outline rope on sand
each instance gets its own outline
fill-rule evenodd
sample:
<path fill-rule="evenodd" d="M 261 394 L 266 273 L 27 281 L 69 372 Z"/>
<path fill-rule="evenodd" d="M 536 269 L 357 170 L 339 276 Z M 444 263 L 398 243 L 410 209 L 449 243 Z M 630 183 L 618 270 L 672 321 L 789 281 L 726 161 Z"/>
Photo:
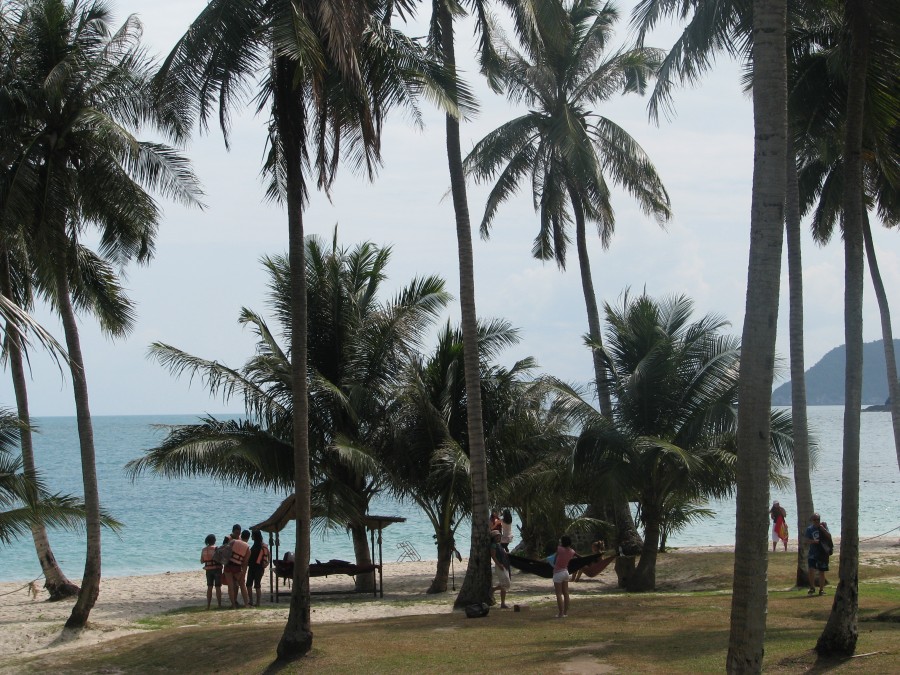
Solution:
<path fill-rule="evenodd" d="M 28 588 L 32 587 L 33 584 L 44 576 L 43 573 L 31 581 L 20 587 L 8 592 L 0 594 L 0 598 L 1 597 L 15 593 Z"/>
<path fill-rule="evenodd" d="M 867 541 L 879 538 L 897 530 L 900 530 L 900 525 L 889 530 L 879 535 L 858 540 L 861 542 Z"/>

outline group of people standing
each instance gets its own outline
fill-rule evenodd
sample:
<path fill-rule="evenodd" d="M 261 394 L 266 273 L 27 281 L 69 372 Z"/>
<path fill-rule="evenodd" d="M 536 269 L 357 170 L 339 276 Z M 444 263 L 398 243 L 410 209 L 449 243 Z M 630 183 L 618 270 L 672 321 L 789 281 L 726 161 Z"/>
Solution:
<path fill-rule="evenodd" d="M 494 584 L 491 591 L 500 591 L 500 609 L 507 609 L 506 596 L 511 584 L 510 575 L 509 545 L 513 539 L 512 530 L 512 516 L 509 510 L 504 510 L 501 517 L 496 511 L 492 511 L 489 522 L 491 537 L 490 554 L 494 564 Z M 568 615 L 570 598 L 568 585 L 570 578 L 568 563 L 579 554 L 573 549 L 570 537 L 562 536 L 554 553 L 545 560 L 553 566 L 553 582 L 558 608 L 557 618 L 564 618 Z M 594 542 L 599 546 L 601 542 Z"/>
<path fill-rule="evenodd" d="M 240 607 L 259 606 L 261 599 L 261 583 L 265 570 L 269 566 L 270 554 L 260 530 L 242 530 L 239 524 L 235 524 L 230 535 L 226 535 L 221 546 L 216 546 L 216 535 L 210 534 L 206 537 L 200 560 L 206 573 L 207 589 L 207 609 L 211 608 L 213 589 L 215 589 L 218 607 L 222 608 L 222 582 L 226 584 L 231 610 Z M 255 603 L 253 596 L 254 589 L 256 593 Z M 243 603 L 238 603 L 238 594 Z"/>

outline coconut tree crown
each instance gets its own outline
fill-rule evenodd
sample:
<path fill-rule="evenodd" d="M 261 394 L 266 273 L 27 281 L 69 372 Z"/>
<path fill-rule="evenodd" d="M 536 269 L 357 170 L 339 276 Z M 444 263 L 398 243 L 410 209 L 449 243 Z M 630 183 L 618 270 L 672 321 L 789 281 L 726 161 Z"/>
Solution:
<path fill-rule="evenodd" d="M 530 111 L 496 129 L 478 142 L 466 159 L 466 170 L 479 181 L 498 179 L 490 192 L 481 225 L 482 236 L 486 237 L 500 205 L 512 197 L 530 173 L 535 210 L 540 214 L 540 228 L 533 247 L 533 255 L 541 260 L 555 259 L 562 268 L 565 264 L 571 215 L 595 223 L 604 246 L 610 242 L 616 222 L 611 202 L 610 182 L 633 195 L 644 212 L 662 222 L 670 217 L 669 198 L 654 167 L 637 141 L 613 121 L 595 111 L 597 106 L 619 93 L 643 93 L 659 64 L 661 52 L 648 48 L 616 51 L 606 57 L 618 13 L 610 4 L 600 7 L 595 0 L 577 0 L 567 6 L 567 20 L 562 28 L 540 24 L 536 39 L 523 44 L 524 54 L 506 43 L 503 80 L 509 101 L 527 105 Z"/>

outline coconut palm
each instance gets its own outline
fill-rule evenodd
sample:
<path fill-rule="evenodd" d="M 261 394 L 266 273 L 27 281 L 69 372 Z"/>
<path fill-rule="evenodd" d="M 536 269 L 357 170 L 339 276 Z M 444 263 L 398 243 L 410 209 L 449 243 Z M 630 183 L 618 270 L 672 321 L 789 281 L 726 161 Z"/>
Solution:
<path fill-rule="evenodd" d="M 72 277 L 81 273 L 80 257 L 85 252 L 78 240 L 90 225 L 99 228 L 100 259 L 105 263 L 104 273 L 133 259 L 144 263 L 152 256 L 154 235 L 161 214 L 148 188 L 190 204 L 196 203 L 197 186 L 185 160 L 164 144 L 138 141 L 132 133 L 147 124 L 164 133 L 175 119 L 153 106 L 149 86 L 151 65 L 139 43 L 140 27 L 133 16 L 113 33 L 108 10 L 102 3 L 54 0 L 35 0 L 22 3 L 20 29 L 13 35 L 21 41 L 18 76 L 10 94 L 22 116 L 24 139 L 14 160 L 16 168 L 5 197 L 5 221 L 21 227 L 37 282 L 62 317 L 76 404 L 87 517 L 87 554 L 81 590 L 66 626 L 82 628 L 98 595 L 101 571 L 100 514 L 88 390 L 75 312 L 83 303 Z M 103 329 L 120 335 L 133 318 L 126 313 L 108 321 L 101 315 Z M 127 302 L 119 302 L 116 309 L 128 309 Z"/>
<path fill-rule="evenodd" d="M 887 94 L 897 104 L 896 67 L 899 63 L 896 36 L 900 26 L 900 17 L 894 4 L 862 0 L 856 3 L 847 3 L 844 8 L 843 25 L 849 44 L 848 82 L 843 134 L 843 175 L 842 206 L 845 259 L 845 299 L 844 308 L 846 356 L 841 516 L 842 517 L 839 581 L 829 619 L 816 645 L 816 650 L 823 655 L 837 654 L 849 656 L 854 653 L 858 637 L 859 487 L 860 416 L 862 380 L 862 308 L 865 195 L 864 184 L 863 139 L 866 126 L 866 109 L 878 101 L 866 95 L 877 86 L 869 86 L 869 60 L 888 53 L 886 80 L 882 81 L 889 86 Z M 877 114 L 868 117 L 879 119 Z"/>
<path fill-rule="evenodd" d="M 648 107 L 651 119 L 658 120 L 660 113 L 668 117 L 674 113 L 673 89 L 676 84 L 696 85 L 714 64 L 717 52 L 724 52 L 730 57 L 739 59 L 745 64 L 747 87 L 752 85 L 752 19 L 753 3 L 742 0 L 716 0 L 709 2 L 677 2 L 670 0 L 641 0 L 632 12 L 632 21 L 639 45 L 656 24 L 664 18 L 675 18 L 685 22 L 684 30 L 664 59 Z M 794 475 L 797 504 L 797 527 L 801 532 L 814 509 L 810 477 L 810 446 L 807 422 L 803 314 L 803 292 L 800 208 L 798 198 L 796 155 L 793 144 L 788 144 L 785 151 L 786 175 L 785 229 L 786 233 L 789 293 L 789 331 L 793 432 L 795 454 Z M 797 28 L 821 11 L 821 3 L 790 3 L 788 27 L 791 43 L 788 49 L 789 57 L 803 40 L 803 31 Z M 798 546 L 796 577 L 798 584 L 806 584 L 806 545 L 801 541 Z"/>
<path fill-rule="evenodd" d="M 392 440 L 382 458 L 392 492 L 400 498 L 410 499 L 419 505 L 434 528 L 437 551 L 437 569 L 428 593 L 446 592 L 451 560 L 455 550 L 455 532 L 463 516 L 471 513 L 472 503 L 469 475 L 471 464 L 471 444 L 468 435 L 468 382 L 465 377 L 464 338 L 460 330 L 453 330 L 448 322 L 439 334 L 436 348 L 427 358 L 413 355 L 402 374 L 402 385 L 391 407 L 389 415 L 393 429 Z M 490 399 L 492 391 L 484 391 L 491 377 L 500 371 L 488 362 L 504 347 L 517 341 L 515 331 L 504 321 L 479 326 L 482 397 Z"/>
<path fill-rule="evenodd" d="M 513 195 L 521 183 L 529 177 L 540 222 L 532 253 L 541 260 L 555 259 L 561 268 L 565 267 L 570 224 L 574 217 L 576 243 L 590 339 L 601 345 L 600 318 L 588 255 L 586 225 L 595 222 L 604 247 L 610 242 L 616 222 L 611 202 L 610 183 L 623 188 L 636 199 L 643 210 L 661 222 L 670 217 L 668 196 L 650 160 L 635 139 L 613 121 L 595 112 L 596 107 L 617 93 L 643 92 L 658 65 L 658 51 L 645 48 L 606 54 L 618 14 L 609 4 L 600 7 L 595 0 L 578 0 L 565 6 L 567 14 L 563 38 L 555 40 L 555 26 L 539 25 L 535 39 L 524 41 L 525 55 L 507 45 L 503 80 L 509 100 L 526 104 L 530 111 L 496 129 L 476 144 L 466 160 L 466 170 L 479 181 L 498 179 L 489 195 L 481 227 L 482 236 L 487 236 L 499 206 Z M 627 548 L 640 547 L 626 504 L 617 504 L 618 541 Z M 601 357 L 594 353 L 594 375 L 602 412 L 611 411 L 610 395 L 602 389 L 605 376 Z M 629 572 L 616 565 L 622 579 Z"/>
<path fill-rule="evenodd" d="M 753 46 L 754 166 L 750 226 L 750 244 L 745 315 L 743 324 L 737 436 L 737 444 L 741 451 L 737 459 L 736 547 L 729 647 L 726 665 L 729 672 L 759 672 L 762 664 L 767 595 L 767 558 L 769 451 L 773 436 L 771 421 L 771 396 L 774 368 L 784 216 L 787 124 L 786 67 L 786 0 L 755 0 L 753 7 Z"/>
<path fill-rule="evenodd" d="M 310 290 L 309 356 L 311 495 L 315 515 L 350 529 L 358 564 L 372 562 L 363 521 L 371 498 L 381 489 L 381 475 L 374 458 L 388 439 L 387 408 L 396 387 L 402 364 L 419 343 L 426 328 L 450 299 L 438 277 L 415 278 L 387 302 L 379 298 L 391 249 L 366 242 L 348 250 L 338 247 L 336 235 L 329 247 L 316 237 L 307 237 L 307 285 Z M 129 466 L 135 474 L 148 469 L 167 476 L 208 475 L 232 483 L 287 490 L 293 483 L 291 363 L 281 344 L 289 342 L 291 329 L 290 272 L 286 257 L 264 258 L 269 275 L 269 304 L 278 321 L 279 331 L 274 333 L 259 314 L 244 308 L 240 322 L 253 328 L 259 340 L 255 355 L 239 370 L 192 356 L 167 345 L 156 344 L 150 352 L 175 374 L 202 375 L 212 393 L 243 397 L 248 421 L 203 420 L 198 424 L 174 429 L 160 446 Z M 357 582 L 358 590 L 368 589 L 362 577 Z"/>
<path fill-rule="evenodd" d="M 799 149 L 800 206 L 804 214 L 812 213 L 811 227 L 814 238 L 822 245 L 829 241 L 841 217 L 844 163 L 842 143 L 847 91 L 846 45 L 840 7 L 830 5 L 817 16 L 818 21 L 808 27 L 803 51 L 796 55 L 796 82 L 791 89 L 790 108 L 793 126 L 796 130 L 794 142 Z M 879 35 L 874 46 L 879 52 L 878 57 L 870 59 L 867 75 L 866 108 L 864 112 L 863 151 L 865 203 L 863 233 L 867 261 L 880 312 L 896 452 L 900 466 L 900 391 L 889 308 L 868 221 L 868 210 L 873 209 L 886 227 L 900 225 L 900 155 L 897 150 L 896 136 L 900 133 L 898 102 L 895 83 L 891 76 L 898 64 L 898 55 L 887 46 L 890 42 Z"/>
<path fill-rule="evenodd" d="M 305 253 L 303 214 L 311 178 L 326 191 L 333 183 L 341 154 L 371 175 L 378 163 L 381 123 L 387 108 L 397 104 L 411 106 L 415 115 L 414 97 L 424 89 L 457 114 L 454 105 L 466 102 L 467 94 L 451 99 L 441 96 L 441 88 L 429 86 L 444 76 L 414 43 L 389 28 L 384 3 L 374 0 L 355 2 L 332 0 L 317 3 L 259 0 L 211 0 L 168 56 L 159 76 L 159 94 L 165 100 L 185 101 L 204 128 L 215 108 L 227 143 L 229 118 L 250 87 L 258 86 L 258 109 L 270 111 L 269 136 L 270 152 L 264 169 L 272 179 L 268 193 L 285 204 L 288 220 L 292 315 L 290 359 L 297 509 L 297 546 L 290 614 L 277 650 L 279 659 L 290 659 L 306 653 L 311 646 L 308 568 L 309 552 L 310 499 L 307 376 Z"/>
<path fill-rule="evenodd" d="M 626 295 L 620 308 L 606 305 L 607 332 L 604 347 L 596 346 L 610 375 L 608 385 L 615 398 L 611 418 L 601 415 L 572 391 L 561 385 L 560 396 L 582 428 L 573 458 L 575 472 L 588 477 L 599 491 L 621 493 L 639 503 L 640 518 L 644 528 L 644 544 L 639 563 L 629 582 L 628 590 L 641 591 L 654 589 L 656 561 L 662 533 L 673 503 L 699 502 L 707 498 L 719 498 L 731 493 L 735 483 L 737 417 L 735 408 L 737 401 L 740 349 L 736 339 L 720 334 L 727 322 L 713 315 L 691 322 L 692 302 L 683 296 L 659 302 L 645 295 L 632 299 Z M 775 466 L 786 465 L 789 452 L 789 416 L 772 414 L 777 433 L 772 435 L 772 450 Z"/>

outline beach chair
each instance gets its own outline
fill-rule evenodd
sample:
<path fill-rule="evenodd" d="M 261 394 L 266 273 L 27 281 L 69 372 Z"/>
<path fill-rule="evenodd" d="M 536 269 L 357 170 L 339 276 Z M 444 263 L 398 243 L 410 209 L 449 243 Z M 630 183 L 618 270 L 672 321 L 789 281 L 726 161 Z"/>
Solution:
<path fill-rule="evenodd" d="M 407 541 L 402 541 L 395 546 L 402 551 L 396 562 L 401 562 L 405 561 L 416 562 L 421 561 L 421 557 L 411 542 Z"/>

